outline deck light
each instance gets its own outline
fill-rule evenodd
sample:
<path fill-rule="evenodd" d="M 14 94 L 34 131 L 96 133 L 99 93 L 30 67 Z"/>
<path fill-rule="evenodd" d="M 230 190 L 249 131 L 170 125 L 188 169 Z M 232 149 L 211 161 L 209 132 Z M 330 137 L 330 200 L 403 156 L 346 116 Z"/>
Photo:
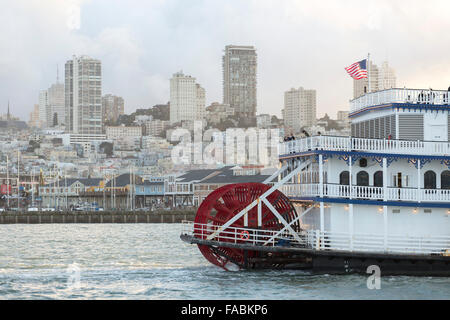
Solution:
<path fill-rule="evenodd" d="M 418 211 L 417 208 L 414 208 L 413 210 L 413 214 L 417 214 Z"/>

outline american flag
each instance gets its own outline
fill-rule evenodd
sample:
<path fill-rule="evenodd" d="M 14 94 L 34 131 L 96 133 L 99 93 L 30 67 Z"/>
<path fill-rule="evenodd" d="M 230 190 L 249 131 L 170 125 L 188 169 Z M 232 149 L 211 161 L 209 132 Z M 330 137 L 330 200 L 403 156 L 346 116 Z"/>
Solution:
<path fill-rule="evenodd" d="M 356 62 L 351 65 L 350 66 L 345 68 L 345 69 L 348 73 L 353 79 L 357 80 L 365 78 L 368 78 L 367 65 L 367 60 L 365 59 L 358 62 Z"/>

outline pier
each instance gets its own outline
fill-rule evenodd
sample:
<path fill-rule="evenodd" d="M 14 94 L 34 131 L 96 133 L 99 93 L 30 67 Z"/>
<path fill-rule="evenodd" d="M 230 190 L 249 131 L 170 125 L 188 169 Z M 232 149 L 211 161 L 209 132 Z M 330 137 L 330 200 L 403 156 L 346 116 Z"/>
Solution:
<path fill-rule="evenodd" d="M 196 211 L 192 210 L 177 210 L 165 211 L 164 210 L 151 212 L 127 211 L 77 212 L 78 211 L 61 212 L 0 212 L 0 224 L 41 224 L 64 223 L 180 223 L 184 220 L 194 220 Z"/>

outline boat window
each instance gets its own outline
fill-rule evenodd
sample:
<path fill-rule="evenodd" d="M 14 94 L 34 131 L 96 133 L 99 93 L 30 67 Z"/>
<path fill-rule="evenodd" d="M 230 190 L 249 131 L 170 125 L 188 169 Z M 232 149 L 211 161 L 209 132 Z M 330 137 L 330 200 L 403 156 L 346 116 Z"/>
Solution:
<path fill-rule="evenodd" d="M 374 173 L 374 186 L 377 187 L 383 187 L 383 171 L 378 171 Z"/>
<path fill-rule="evenodd" d="M 369 174 L 365 171 L 359 171 L 357 175 L 357 185 L 360 186 L 369 186 Z"/>
<path fill-rule="evenodd" d="M 446 170 L 441 173 L 441 189 L 450 189 L 450 170 Z"/>
<path fill-rule="evenodd" d="M 349 182 L 349 171 L 344 171 L 340 173 L 339 180 L 339 184 L 342 185 L 347 185 L 351 184 Z"/>
<path fill-rule="evenodd" d="M 435 189 L 436 187 L 436 174 L 434 171 L 428 170 L 430 171 L 425 172 L 424 177 L 424 188 L 427 189 Z"/>

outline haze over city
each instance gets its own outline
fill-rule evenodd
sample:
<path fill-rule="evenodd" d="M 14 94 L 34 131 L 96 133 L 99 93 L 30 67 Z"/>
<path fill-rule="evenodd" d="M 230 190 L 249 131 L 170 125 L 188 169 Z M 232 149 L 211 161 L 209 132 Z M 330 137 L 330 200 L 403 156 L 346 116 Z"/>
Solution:
<path fill-rule="evenodd" d="M 38 102 L 38 92 L 56 81 L 56 65 L 63 80 L 64 64 L 74 54 L 91 56 L 102 61 L 103 93 L 115 93 L 125 98 L 125 114 L 141 108 L 169 101 L 169 78 L 179 70 L 196 78 L 206 91 L 206 104 L 222 100 L 222 58 L 224 47 L 229 44 L 255 46 L 258 56 L 258 100 L 257 113 L 268 113 L 280 116 L 283 105 L 283 93 L 293 87 L 317 89 L 317 116 L 328 113 L 334 116 L 338 110 L 348 110 L 348 100 L 352 98 L 352 82 L 343 68 L 355 61 L 366 58 L 368 51 L 376 64 L 386 60 L 396 69 L 397 86 L 444 89 L 450 84 L 450 65 L 448 54 L 450 44 L 441 30 L 450 30 L 448 15 L 450 7 L 447 1 L 432 1 L 433 6 L 417 1 L 369 1 L 363 7 L 359 1 L 322 1 L 318 4 L 307 1 L 191 1 L 159 0 L 147 2 L 137 1 L 84 1 L 80 0 L 62 1 L 19 1 L 3 3 L 0 18 L 3 31 L 0 38 L 3 47 L 0 53 L 0 112 L 5 113 L 8 99 L 15 115 L 27 121 L 34 105 Z"/>

